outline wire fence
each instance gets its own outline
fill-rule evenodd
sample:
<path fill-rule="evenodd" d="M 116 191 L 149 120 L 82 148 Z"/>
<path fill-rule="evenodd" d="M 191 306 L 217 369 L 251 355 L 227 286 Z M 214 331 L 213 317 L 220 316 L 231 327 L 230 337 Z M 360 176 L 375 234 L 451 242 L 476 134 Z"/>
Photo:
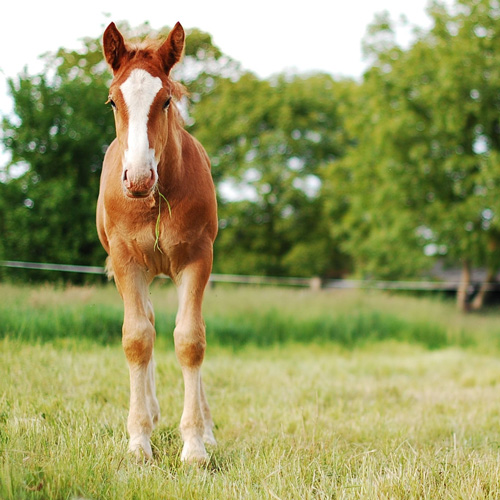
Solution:
<path fill-rule="evenodd" d="M 314 290 L 325 289 L 367 289 L 413 291 L 435 291 L 452 292 L 457 290 L 460 285 L 459 281 L 419 281 L 415 280 L 409 281 L 334 279 L 323 280 L 317 277 L 310 278 L 294 277 L 277 277 L 242 275 L 212 273 L 210 277 L 210 283 L 225 283 L 295 287 L 310 288 Z M 0 266 L 11 268 L 90 274 L 101 275 L 105 273 L 104 267 L 29 262 L 15 261 L 0 261 Z M 484 283 L 481 285 L 493 289 L 494 283 Z M 470 287 L 472 291 L 478 287 L 479 283 L 472 283 Z M 159 277 L 168 278 L 164 274 Z"/>

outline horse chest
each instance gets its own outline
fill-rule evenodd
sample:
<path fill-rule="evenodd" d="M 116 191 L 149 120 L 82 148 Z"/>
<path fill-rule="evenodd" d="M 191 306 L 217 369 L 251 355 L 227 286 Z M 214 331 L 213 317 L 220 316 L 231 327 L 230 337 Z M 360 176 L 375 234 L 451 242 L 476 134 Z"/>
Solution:
<path fill-rule="evenodd" d="M 206 234 L 205 225 L 193 224 L 187 227 L 174 224 L 173 222 L 162 217 L 158 225 L 155 221 L 131 224 L 129 219 L 126 224 L 118 224 L 115 228 L 112 247 L 126 247 L 128 254 L 141 267 L 153 275 L 163 274 L 170 275 L 175 274 L 198 250 L 206 241 L 212 239 Z"/>

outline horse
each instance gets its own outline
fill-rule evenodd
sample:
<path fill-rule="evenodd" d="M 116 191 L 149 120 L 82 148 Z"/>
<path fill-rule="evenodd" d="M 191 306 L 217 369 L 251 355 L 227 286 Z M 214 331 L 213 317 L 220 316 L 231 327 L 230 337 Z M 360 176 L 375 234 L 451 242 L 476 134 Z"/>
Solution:
<path fill-rule="evenodd" d="M 127 425 L 130 452 L 140 460 L 152 460 L 151 435 L 160 418 L 160 410 L 156 394 L 153 347 L 156 335 L 154 310 L 149 295 L 149 287 L 154 277 L 161 274 L 169 276 L 177 288 L 178 306 L 174 331 L 175 353 L 181 368 L 184 384 L 184 403 L 180 426 L 183 443 L 181 460 L 188 463 L 201 463 L 209 460 L 205 445 L 215 445 L 213 422 L 201 377 L 201 369 L 206 347 L 205 325 L 202 315 L 203 295 L 211 273 L 213 257 L 213 245 L 218 229 L 216 196 L 208 155 L 200 143 L 184 129 L 181 114 L 176 104 L 185 93 L 183 86 L 171 78 L 171 71 L 184 52 L 185 34 L 181 24 L 177 23 L 164 41 L 152 40 L 133 44 L 126 40 L 112 22 L 103 34 L 103 53 L 113 75 L 109 90 L 108 102 L 114 112 L 116 136 L 105 153 L 102 169 L 96 216 L 98 236 L 108 255 L 106 264 L 109 275 L 113 277 L 124 304 L 122 343 L 130 374 L 130 403 Z"/>

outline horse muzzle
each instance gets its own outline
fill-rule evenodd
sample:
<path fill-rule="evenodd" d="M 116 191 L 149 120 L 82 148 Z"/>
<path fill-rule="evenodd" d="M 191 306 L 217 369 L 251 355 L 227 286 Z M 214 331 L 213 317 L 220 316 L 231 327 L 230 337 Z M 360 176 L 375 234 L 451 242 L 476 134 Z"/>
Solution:
<path fill-rule="evenodd" d="M 126 169 L 123 171 L 123 186 L 125 195 L 130 198 L 146 198 L 152 193 L 157 181 L 157 175 L 154 169 L 150 168 L 149 171 L 138 174 Z"/>

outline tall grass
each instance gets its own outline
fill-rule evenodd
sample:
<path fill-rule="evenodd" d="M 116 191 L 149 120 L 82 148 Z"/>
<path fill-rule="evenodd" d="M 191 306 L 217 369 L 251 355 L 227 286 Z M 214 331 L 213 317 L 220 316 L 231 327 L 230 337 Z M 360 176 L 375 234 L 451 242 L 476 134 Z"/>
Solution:
<path fill-rule="evenodd" d="M 308 343 L 333 342 L 348 348 L 371 342 L 390 339 L 421 344 L 429 348 L 437 348 L 452 345 L 498 346 L 500 335 L 500 321 L 496 324 L 494 315 L 479 330 L 476 323 L 458 323 L 450 319 L 463 317 L 446 302 L 406 297 L 401 298 L 359 292 L 342 294 L 335 292 L 314 293 L 307 291 L 228 287 L 219 287 L 207 292 L 205 314 L 208 343 L 239 348 L 247 345 L 268 346 L 290 342 Z M 7 298 L 0 305 L 0 336 L 27 340 L 33 342 L 72 337 L 91 340 L 102 344 L 119 341 L 123 314 L 120 298 L 112 287 L 79 288 L 27 287 L 0 285 L 0 294 Z M 159 285 L 153 288 L 152 296 L 155 303 L 157 331 L 161 342 L 172 344 L 171 334 L 174 328 L 177 301 L 172 286 Z M 414 312 L 415 304 L 420 304 L 420 310 Z"/>

